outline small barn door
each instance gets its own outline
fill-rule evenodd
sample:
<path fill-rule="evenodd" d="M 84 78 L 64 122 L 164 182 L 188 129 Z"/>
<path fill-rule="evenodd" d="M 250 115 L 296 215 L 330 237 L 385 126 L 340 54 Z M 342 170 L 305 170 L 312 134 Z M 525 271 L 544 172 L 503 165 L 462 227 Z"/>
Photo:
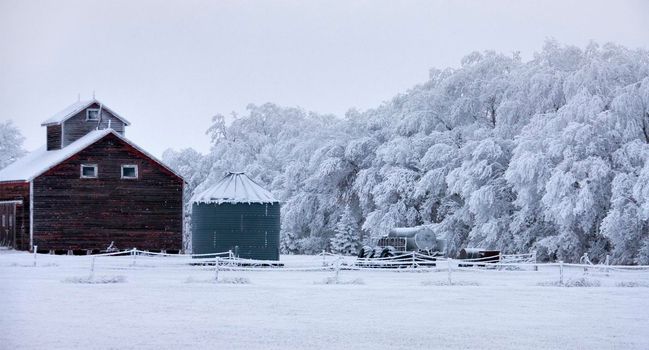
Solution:
<path fill-rule="evenodd" d="M 14 202 L 4 203 L 0 202 L 0 246 L 7 247 L 15 248 L 16 236 L 16 203 Z"/>

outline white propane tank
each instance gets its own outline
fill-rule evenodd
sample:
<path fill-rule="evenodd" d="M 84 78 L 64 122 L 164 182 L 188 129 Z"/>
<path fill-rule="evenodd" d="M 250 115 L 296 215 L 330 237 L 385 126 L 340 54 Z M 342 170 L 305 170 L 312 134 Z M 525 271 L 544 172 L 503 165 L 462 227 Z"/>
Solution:
<path fill-rule="evenodd" d="M 406 251 L 429 250 L 439 250 L 438 241 L 434 232 L 427 226 L 406 227 L 396 227 L 391 229 L 387 237 L 400 237 L 406 239 Z"/>

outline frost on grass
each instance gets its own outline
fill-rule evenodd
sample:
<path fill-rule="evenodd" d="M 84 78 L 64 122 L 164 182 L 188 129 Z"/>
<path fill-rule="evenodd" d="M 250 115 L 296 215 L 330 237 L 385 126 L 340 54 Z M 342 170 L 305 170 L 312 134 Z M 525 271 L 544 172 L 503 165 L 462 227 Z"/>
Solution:
<path fill-rule="evenodd" d="M 316 282 L 315 284 L 330 285 L 363 285 L 364 283 L 363 279 L 358 278 L 351 280 L 336 279 L 335 277 L 329 277 L 324 279 L 324 280 L 320 282 Z"/>
<path fill-rule="evenodd" d="M 434 281 L 426 281 L 422 282 L 422 285 L 427 286 L 477 286 L 481 285 L 477 282 L 473 281 L 453 281 L 449 283 L 449 281 L 445 280 L 436 280 Z"/>
<path fill-rule="evenodd" d="M 80 277 L 73 277 L 67 278 L 63 281 L 64 283 L 87 284 L 109 284 L 122 283 L 126 282 L 126 276 L 117 275 L 115 276 L 96 276 L 92 277 L 88 276 Z"/>
<path fill-rule="evenodd" d="M 616 287 L 625 287 L 629 288 L 642 287 L 649 287 L 649 283 L 644 282 L 630 281 L 623 281 L 616 283 Z"/>
<path fill-rule="evenodd" d="M 38 264 L 35 266 L 32 264 L 25 264 L 15 263 L 15 262 L 8 265 L 10 267 L 56 267 L 60 265 L 56 263 L 52 263 Z"/>
<path fill-rule="evenodd" d="M 563 284 L 558 281 L 552 281 L 542 282 L 538 283 L 539 286 L 554 287 L 600 287 L 602 283 L 598 280 L 596 280 L 583 277 L 582 278 L 572 279 L 567 280 Z"/>
<path fill-rule="evenodd" d="M 143 268 L 153 268 L 160 267 L 155 265 L 149 264 L 129 264 L 131 265 L 123 266 L 118 266 L 112 267 L 112 269 L 117 270 L 131 270 L 134 268 L 142 269 Z"/>
<path fill-rule="evenodd" d="M 508 266 L 504 265 L 506 266 L 500 266 L 499 268 L 500 270 L 509 271 L 524 271 L 524 269 L 519 266 Z"/>
<path fill-rule="evenodd" d="M 249 279 L 245 277 L 229 277 L 219 278 L 218 281 L 214 279 L 197 279 L 190 277 L 185 280 L 185 283 L 202 283 L 225 284 L 249 284 L 251 283 Z"/>

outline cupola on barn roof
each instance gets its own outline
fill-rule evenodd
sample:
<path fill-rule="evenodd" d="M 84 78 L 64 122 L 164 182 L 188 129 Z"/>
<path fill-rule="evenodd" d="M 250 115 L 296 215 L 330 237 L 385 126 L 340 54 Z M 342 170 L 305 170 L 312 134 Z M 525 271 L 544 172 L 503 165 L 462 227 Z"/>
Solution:
<path fill-rule="evenodd" d="M 243 172 L 229 172 L 226 176 L 217 183 L 206 190 L 194 196 L 193 201 L 199 203 L 216 203 L 218 204 L 225 203 L 280 203 L 273 195 L 251 179 Z"/>
<path fill-rule="evenodd" d="M 97 104 L 102 106 L 101 108 L 105 110 L 123 122 L 125 125 L 130 126 L 130 122 L 126 119 L 122 117 L 112 110 L 104 105 L 100 102 L 94 98 L 90 100 L 78 101 L 72 104 L 54 115 L 46 120 L 42 122 L 41 126 L 55 125 L 60 124 L 64 122 L 86 108 L 94 104 Z"/>

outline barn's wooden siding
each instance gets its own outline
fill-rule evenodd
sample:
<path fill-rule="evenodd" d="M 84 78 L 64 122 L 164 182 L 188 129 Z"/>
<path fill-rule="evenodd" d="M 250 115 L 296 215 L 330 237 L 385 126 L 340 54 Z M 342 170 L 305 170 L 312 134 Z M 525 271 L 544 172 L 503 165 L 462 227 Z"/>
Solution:
<path fill-rule="evenodd" d="M 16 218 L 15 222 L 16 230 L 16 249 L 25 250 L 29 250 L 30 241 L 29 237 L 30 233 L 30 223 L 29 216 L 30 212 L 29 187 L 29 182 L 0 182 L 0 201 L 11 201 L 20 200 L 24 203 L 16 206 Z"/>
<path fill-rule="evenodd" d="M 119 249 L 137 248 L 152 250 L 180 250 L 182 243 L 183 180 L 115 136 L 110 134 L 34 180 L 34 244 L 39 245 L 39 249 L 106 249 L 112 240 Z M 80 179 L 80 164 L 98 164 L 98 179 Z M 121 179 L 121 168 L 123 164 L 138 164 L 138 179 L 131 180 Z"/>
<path fill-rule="evenodd" d="M 99 109 L 99 104 L 95 103 L 81 111 L 74 116 L 70 118 L 63 123 L 63 145 L 64 147 L 84 136 L 99 126 L 100 129 L 108 129 L 109 119 L 110 121 L 111 128 L 121 135 L 125 137 L 125 124 L 119 119 L 114 116 L 104 109 L 103 108 L 101 122 L 98 126 L 98 121 L 86 121 L 86 109 Z"/>
<path fill-rule="evenodd" d="M 47 127 L 47 150 L 56 150 L 61 149 L 62 129 L 62 125 L 51 125 Z"/>

